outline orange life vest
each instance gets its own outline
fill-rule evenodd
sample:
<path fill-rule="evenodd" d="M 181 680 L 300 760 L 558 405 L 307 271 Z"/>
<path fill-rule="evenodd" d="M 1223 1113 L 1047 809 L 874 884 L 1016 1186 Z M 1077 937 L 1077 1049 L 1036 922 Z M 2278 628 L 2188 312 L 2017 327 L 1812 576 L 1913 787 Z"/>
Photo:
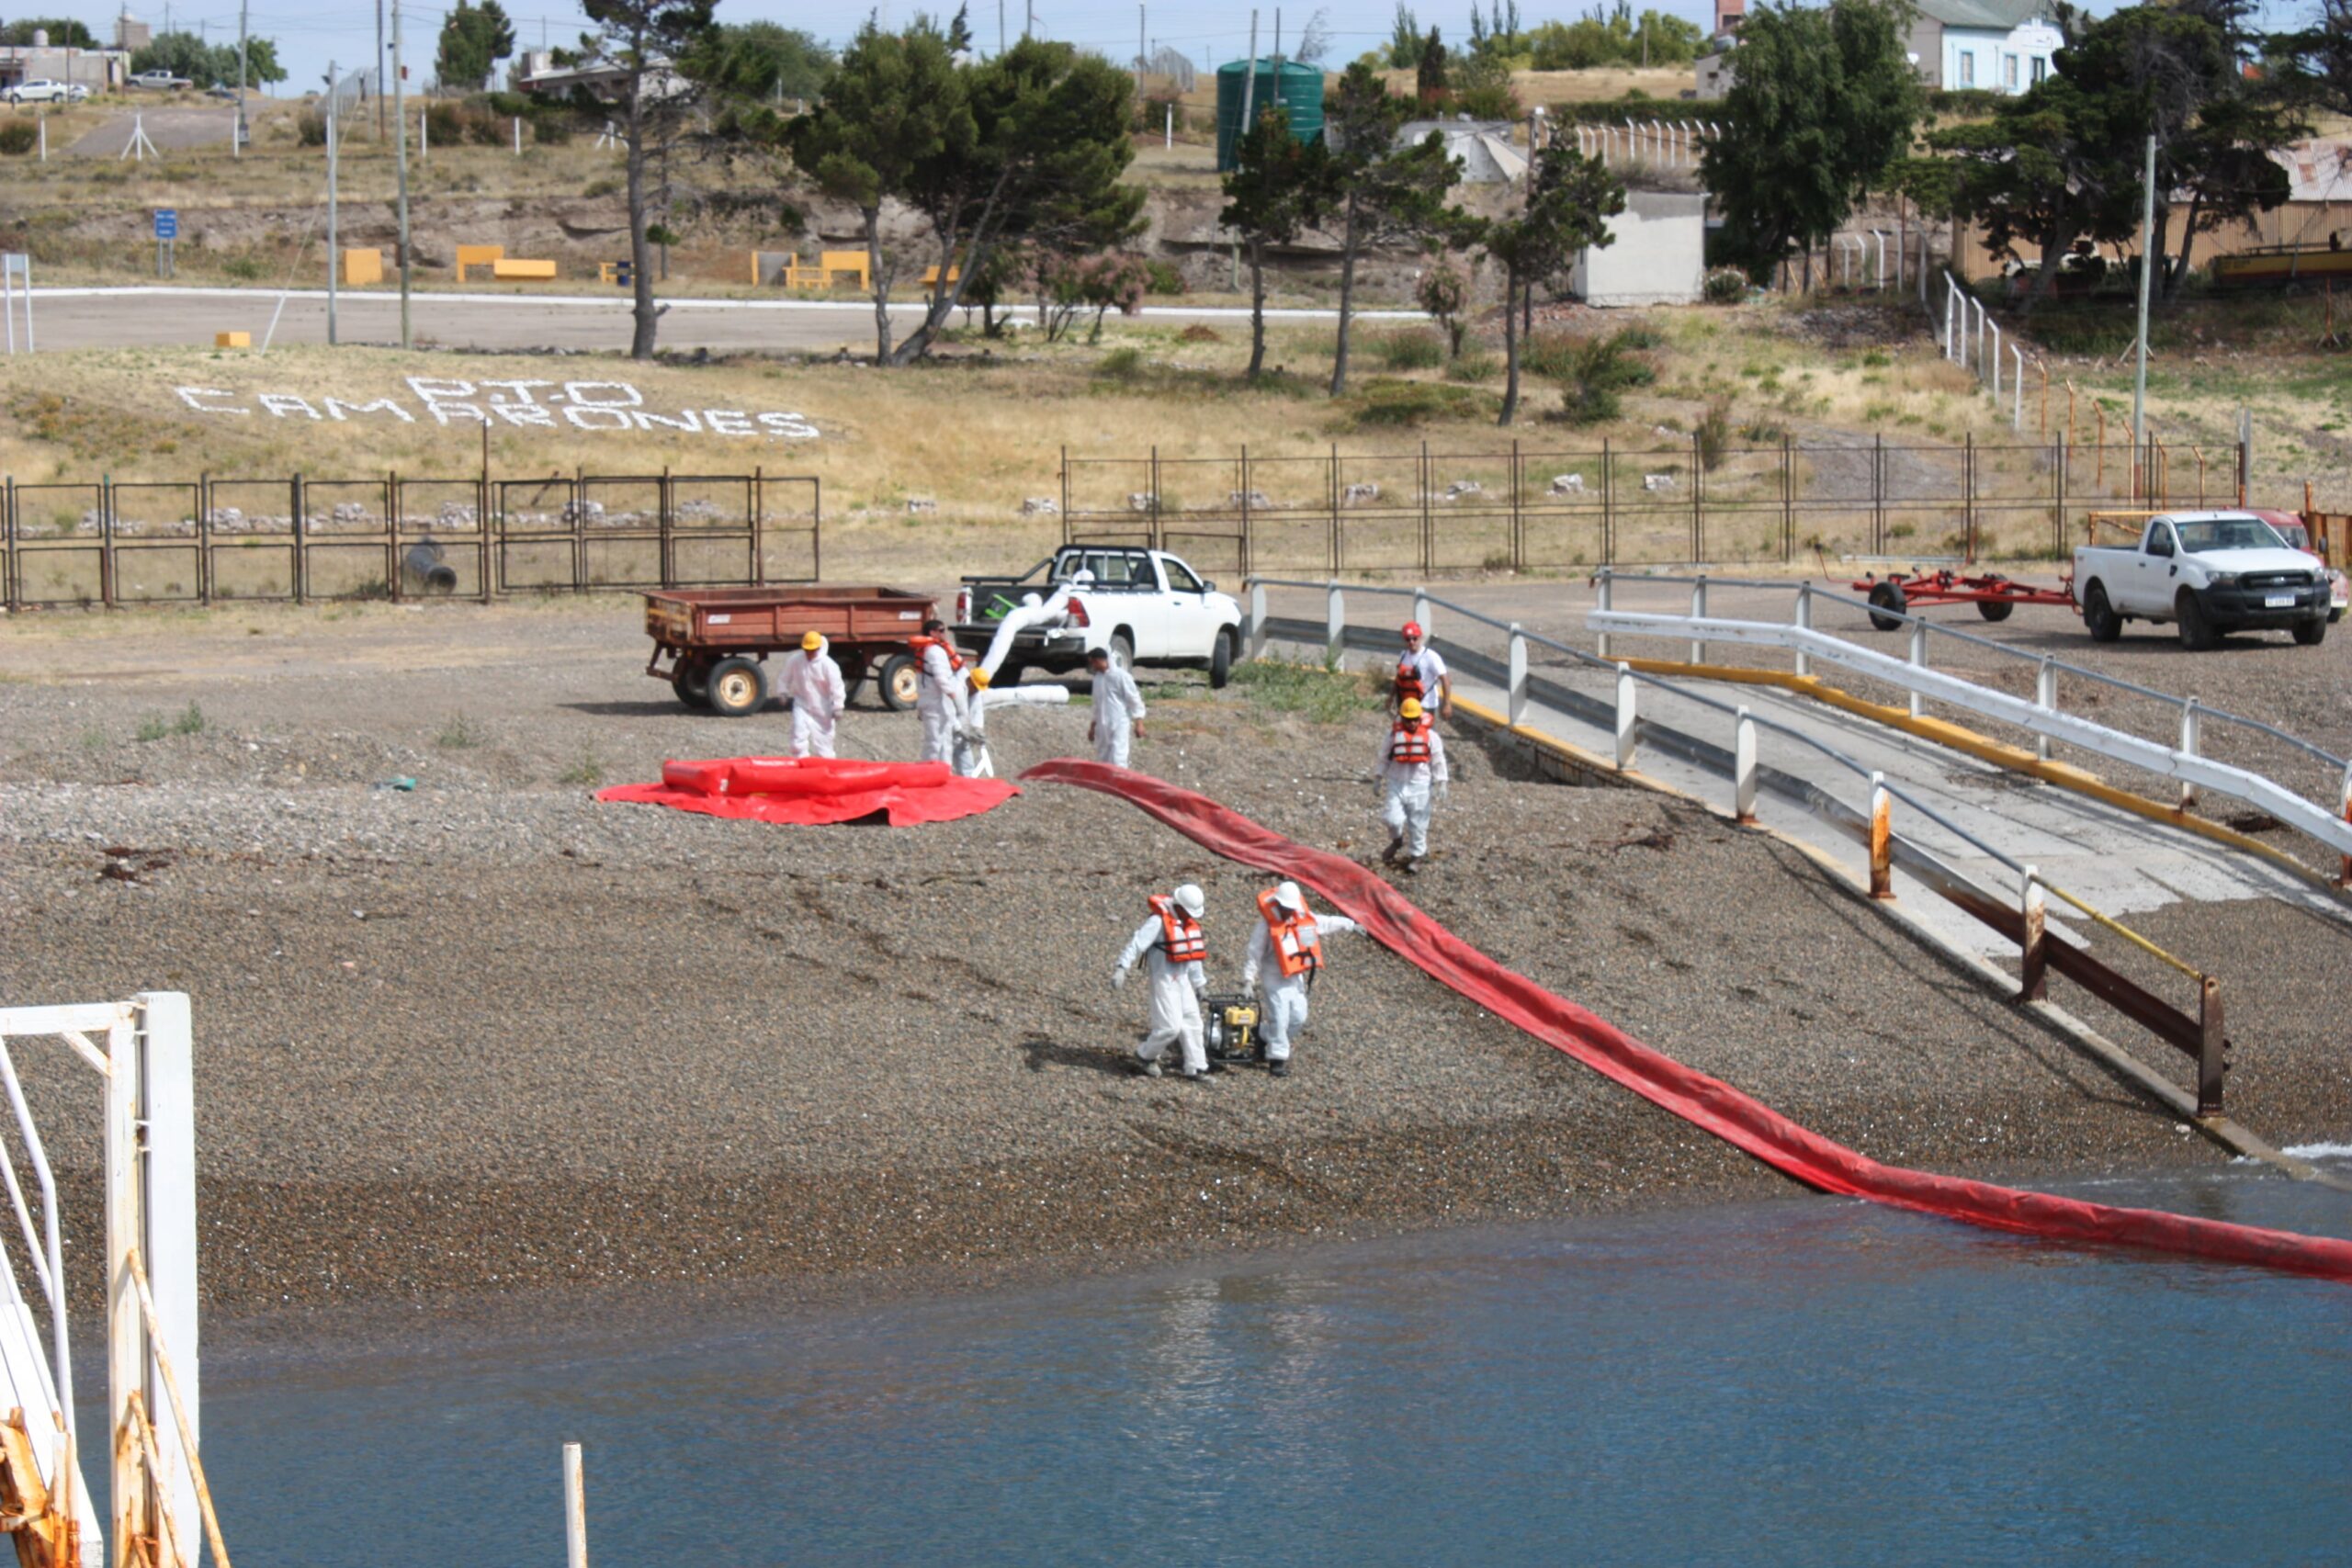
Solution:
<path fill-rule="evenodd" d="M 1395 676 L 1395 696 L 1398 702 L 1408 699 L 1425 700 L 1425 689 L 1417 655 L 1408 652 L 1401 656 Z"/>
<path fill-rule="evenodd" d="M 1206 951 L 1203 927 L 1177 905 L 1170 895 L 1155 895 L 1147 899 L 1150 909 L 1159 916 L 1162 925 L 1162 945 L 1167 962 L 1171 964 L 1204 962 Z"/>
<path fill-rule="evenodd" d="M 1427 764 L 1432 761 L 1431 725 L 1425 716 L 1421 720 L 1412 723 L 1399 721 L 1393 726 L 1389 752 L 1391 761 L 1409 765 Z"/>
<path fill-rule="evenodd" d="M 952 639 L 918 636 L 909 639 L 909 647 L 913 652 L 919 666 L 925 662 L 928 649 L 938 646 L 946 653 L 952 671 L 960 672 L 964 667 L 964 663 Z"/>
<path fill-rule="evenodd" d="M 1322 967 L 1322 956 L 1317 926 L 1311 914 L 1302 911 L 1293 916 L 1278 901 L 1271 889 L 1258 896 L 1259 907 L 1267 922 L 1276 962 L 1283 977 L 1293 977 Z"/>

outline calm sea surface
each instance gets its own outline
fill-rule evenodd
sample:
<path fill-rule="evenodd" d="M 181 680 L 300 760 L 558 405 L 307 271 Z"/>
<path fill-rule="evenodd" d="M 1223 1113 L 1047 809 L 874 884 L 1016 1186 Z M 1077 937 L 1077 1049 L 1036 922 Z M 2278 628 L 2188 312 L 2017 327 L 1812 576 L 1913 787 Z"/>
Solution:
<path fill-rule="evenodd" d="M 242 1568 L 412 1562 L 561 1563 L 559 1443 L 586 1443 L 593 1555 L 598 1563 L 873 1563 L 2311 1562 L 2352 1562 L 2352 1287 L 2130 1255 L 2048 1247 L 1837 1200 L 1791 1201 L 1475 1232 L 1088 1281 L 1069 1288 L 707 1323 L 632 1304 L 595 1337 L 358 1362 L 284 1349 L 226 1355 L 206 1382 L 205 1445 L 233 1556 Z M 2205 1178 L 2070 1186 L 2080 1196 L 2352 1235 L 2352 1196 L 2238 1170 Z"/>

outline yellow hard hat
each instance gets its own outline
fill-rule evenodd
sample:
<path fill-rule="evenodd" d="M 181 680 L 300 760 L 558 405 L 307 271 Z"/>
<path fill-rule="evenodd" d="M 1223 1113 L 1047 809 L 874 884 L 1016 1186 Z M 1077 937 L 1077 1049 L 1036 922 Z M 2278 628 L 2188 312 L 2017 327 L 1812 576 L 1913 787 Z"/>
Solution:
<path fill-rule="evenodd" d="M 971 672 L 970 681 L 975 689 L 987 690 L 991 682 L 988 672 L 981 669 L 976 669 Z"/>
<path fill-rule="evenodd" d="M 1416 698 L 1406 698 L 1401 704 L 1399 708 L 1400 716 L 1408 721 L 1416 720 L 1421 717 L 1424 712 L 1422 704 Z"/>
<path fill-rule="evenodd" d="M 813 652 L 823 649 L 825 640 L 820 633 L 814 630 L 809 630 L 805 633 L 800 644 L 803 650 Z"/>

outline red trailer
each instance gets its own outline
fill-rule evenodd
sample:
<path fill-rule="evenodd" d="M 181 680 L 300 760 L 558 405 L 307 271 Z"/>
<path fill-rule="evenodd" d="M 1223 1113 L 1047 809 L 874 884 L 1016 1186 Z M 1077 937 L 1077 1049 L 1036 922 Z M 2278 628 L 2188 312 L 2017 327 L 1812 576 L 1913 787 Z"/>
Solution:
<path fill-rule="evenodd" d="M 645 673 L 670 682 L 683 703 L 732 717 L 763 707 L 772 691 L 765 660 L 797 649 L 810 629 L 825 636 L 853 695 L 866 679 L 876 679 L 884 705 L 895 711 L 915 705 L 920 671 L 910 642 L 937 610 L 931 596 L 883 586 L 789 586 L 647 592 L 646 627 L 655 645 Z"/>
<path fill-rule="evenodd" d="M 1850 583 L 1852 590 L 1867 594 L 1872 628 L 1882 632 L 1896 630 L 1904 623 L 1899 617 L 1914 607 L 1973 602 L 1984 621 L 2003 622 L 2018 604 L 2074 607 L 2071 580 L 2064 580 L 2058 588 L 2039 588 L 1994 574 L 1962 576 L 1947 569 L 1930 572 L 1892 572 L 1883 579 L 1871 575 Z"/>

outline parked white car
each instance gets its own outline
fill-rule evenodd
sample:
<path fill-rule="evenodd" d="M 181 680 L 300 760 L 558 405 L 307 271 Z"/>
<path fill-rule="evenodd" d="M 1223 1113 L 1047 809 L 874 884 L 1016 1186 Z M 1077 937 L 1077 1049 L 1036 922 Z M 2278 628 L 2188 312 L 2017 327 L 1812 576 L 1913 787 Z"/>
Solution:
<path fill-rule="evenodd" d="M 2290 547 L 2271 525 L 2250 513 L 2212 511 L 2165 514 L 2148 520 L 2140 542 L 2126 547 L 2078 547 L 2075 552 L 2075 592 L 2086 628 L 2095 641 L 2114 641 L 2132 619 L 2174 624 L 2184 648 L 2210 649 L 2225 632 L 2287 628 L 2299 645 L 2317 646 L 2324 637 L 2330 613 L 2330 584 L 2317 558 Z"/>
<path fill-rule="evenodd" d="M 1080 669 L 1091 650 L 1102 648 L 1119 665 L 1188 665 L 1206 668 L 1213 686 L 1224 686 L 1240 650 L 1240 607 L 1179 558 L 1166 551 L 1107 545 L 1069 545 L 1018 579 L 967 577 L 956 597 L 954 633 L 959 645 L 976 654 L 986 652 L 1005 617 L 1033 596 L 1045 603 L 1064 588 L 1071 590 L 1063 608 L 1050 623 L 1025 626 L 1015 634 L 998 679 L 1010 682 L 1030 668 L 1058 673 Z"/>
<path fill-rule="evenodd" d="M 90 90 L 85 85 L 63 83 L 50 79 L 30 79 L 17 84 L 6 91 L 6 101 L 12 105 L 33 103 L 75 103 L 87 100 Z"/>

